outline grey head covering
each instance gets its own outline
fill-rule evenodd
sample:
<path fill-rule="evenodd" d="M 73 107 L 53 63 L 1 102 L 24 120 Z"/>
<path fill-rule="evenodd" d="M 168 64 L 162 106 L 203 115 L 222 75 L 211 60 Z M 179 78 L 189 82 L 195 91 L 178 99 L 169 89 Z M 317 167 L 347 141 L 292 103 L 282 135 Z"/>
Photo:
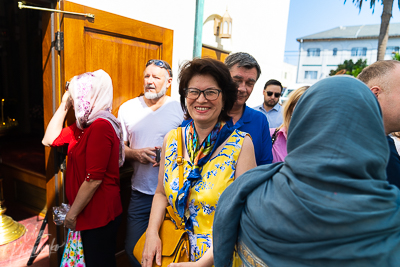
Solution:
<path fill-rule="evenodd" d="M 363 83 L 352 77 L 336 76 L 318 82 L 307 90 L 295 108 L 289 129 L 287 146 L 288 154 L 284 162 L 258 167 L 243 174 L 223 192 L 218 203 L 213 228 L 214 260 L 215 266 L 230 266 L 235 244 L 245 265 L 250 266 L 353 266 L 400 266 L 400 194 L 397 188 L 387 183 L 385 172 L 389 153 L 379 106 L 375 97 Z"/>

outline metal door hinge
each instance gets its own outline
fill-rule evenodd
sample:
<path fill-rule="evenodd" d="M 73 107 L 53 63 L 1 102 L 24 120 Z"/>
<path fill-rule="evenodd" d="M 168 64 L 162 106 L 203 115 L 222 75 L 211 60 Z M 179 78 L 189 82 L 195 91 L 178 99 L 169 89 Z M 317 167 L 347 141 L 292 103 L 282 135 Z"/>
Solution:
<path fill-rule="evenodd" d="M 56 32 L 55 37 L 55 43 L 54 47 L 55 45 L 55 50 L 60 51 L 62 51 L 64 48 L 64 36 L 63 32 L 58 32 L 60 31 Z"/>

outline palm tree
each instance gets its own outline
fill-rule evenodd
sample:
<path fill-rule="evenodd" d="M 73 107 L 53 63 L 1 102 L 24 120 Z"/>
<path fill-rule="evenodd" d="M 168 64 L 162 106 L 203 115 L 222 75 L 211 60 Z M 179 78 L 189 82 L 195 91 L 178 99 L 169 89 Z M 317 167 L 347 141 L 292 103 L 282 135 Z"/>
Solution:
<path fill-rule="evenodd" d="M 370 0 L 370 6 L 373 10 L 374 11 L 376 1 L 377 2 L 381 2 L 383 6 L 383 11 L 381 17 L 381 24 L 378 42 L 378 47 L 377 60 L 383 60 L 385 55 L 387 42 L 388 41 L 389 31 L 389 26 L 390 20 L 392 16 L 392 12 L 393 4 L 394 0 Z M 363 0 L 352 0 L 353 3 L 361 10 L 363 2 Z M 398 0 L 398 6 L 400 10 L 400 0 Z M 346 0 L 343 2 L 346 3 Z"/>

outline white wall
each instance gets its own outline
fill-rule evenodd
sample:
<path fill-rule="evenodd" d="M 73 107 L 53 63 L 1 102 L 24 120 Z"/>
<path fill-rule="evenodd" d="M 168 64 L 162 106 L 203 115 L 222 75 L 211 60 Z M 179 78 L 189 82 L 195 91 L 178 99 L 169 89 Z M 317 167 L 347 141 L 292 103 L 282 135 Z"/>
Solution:
<path fill-rule="evenodd" d="M 284 62 L 283 65 L 281 76 L 281 77 L 279 80 L 283 86 L 284 87 L 286 87 L 292 85 L 296 83 L 297 70 L 297 66 L 287 63 Z"/>
<path fill-rule="evenodd" d="M 232 39 L 221 40 L 222 49 L 234 52 L 247 52 L 254 56 L 261 66 L 262 74 L 255 87 L 254 92 L 247 103 L 252 107 L 260 104 L 263 86 L 270 78 L 281 79 L 287 25 L 290 0 L 275 1 L 271 0 L 222 0 L 205 0 L 203 22 L 212 14 L 223 16 L 227 8 L 229 13 L 233 20 L 232 33 Z M 108 0 L 70 0 L 73 2 L 109 12 L 169 29 L 174 31 L 172 68 L 174 75 L 172 87 L 172 97 L 178 99 L 178 91 L 177 76 L 180 64 L 186 60 L 191 60 L 193 55 L 193 43 L 196 1 L 192 0 L 116 0 L 112 1 Z M 213 34 L 213 20 L 203 25 L 203 43 L 217 47 L 216 38 Z"/>
<path fill-rule="evenodd" d="M 205 0 L 204 13 L 204 22 L 211 15 L 216 14 L 223 16 L 227 8 L 232 20 L 232 39 L 221 39 L 222 49 L 233 52 L 246 52 L 254 56 L 260 65 L 262 73 L 247 103 L 251 107 L 262 104 L 262 91 L 265 83 L 270 79 L 275 79 L 280 80 L 282 76 L 287 24 L 290 0 L 282 0 L 278 1 L 268 0 Z M 217 40 L 213 33 L 214 21 L 209 21 L 203 27 L 203 43 L 216 47 L 218 46 Z"/>

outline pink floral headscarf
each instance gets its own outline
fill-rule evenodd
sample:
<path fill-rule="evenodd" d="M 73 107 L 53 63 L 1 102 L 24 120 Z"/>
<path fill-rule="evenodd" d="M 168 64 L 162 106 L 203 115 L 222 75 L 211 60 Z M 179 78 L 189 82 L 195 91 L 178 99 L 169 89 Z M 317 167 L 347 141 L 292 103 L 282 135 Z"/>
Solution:
<path fill-rule="evenodd" d="M 89 127 L 96 119 L 101 118 L 108 120 L 113 127 L 120 141 L 120 147 L 119 166 L 122 166 L 124 162 L 124 144 L 123 142 L 121 125 L 117 118 L 112 113 L 113 89 L 111 77 L 103 70 L 100 69 L 94 72 L 89 72 L 73 77 L 69 85 L 69 90 L 74 103 L 74 107 L 77 127 L 81 129 Z"/>

